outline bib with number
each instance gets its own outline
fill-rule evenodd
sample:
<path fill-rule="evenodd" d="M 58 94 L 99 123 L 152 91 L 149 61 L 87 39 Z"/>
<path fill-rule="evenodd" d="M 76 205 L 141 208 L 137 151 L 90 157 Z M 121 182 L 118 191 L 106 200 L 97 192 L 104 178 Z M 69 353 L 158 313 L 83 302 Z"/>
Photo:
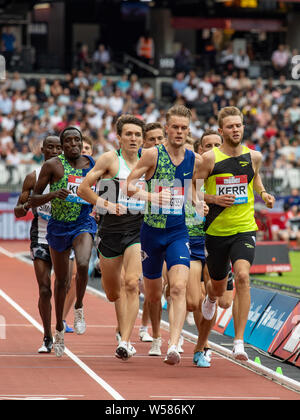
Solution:
<path fill-rule="evenodd" d="M 235 200 L 234 204 L 241 204 L 248 203 L 248 180 L 247 175 L 235 175 L 237 176 L 220 177 L 216 177 L 216 195 L 221 195 L 230 194 L 235 195 Z"/>
<path fill-rule="evenodd" d="M 67 190 L 71 193 L 67 196 L 66 201 L 82 204 L 90 204 L 77 195 L 78 188 L 79 186 L 82 182 L 84 178 L 85 177 L 70 174 L 68 177 Z M 94 191 L 96 190 L 96 186 L 91 186 L 92 190 Z"/>

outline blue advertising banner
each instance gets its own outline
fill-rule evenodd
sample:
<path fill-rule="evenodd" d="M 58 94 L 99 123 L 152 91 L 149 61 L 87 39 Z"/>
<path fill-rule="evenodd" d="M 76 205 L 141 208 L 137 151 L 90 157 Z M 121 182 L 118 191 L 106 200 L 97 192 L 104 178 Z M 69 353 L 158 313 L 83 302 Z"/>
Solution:
<path fill-rule="evenodd" d="M 285 295 L 282 295 L 276 292 L 276 295 L 269 304 L 247 340 L 248 343 L 253 345 L 267 352 L 272 342 L 281 329 L 283 325 L 299 301 L 299 299 Z"/>
<path fill-rule="evenodd" d="M 249 342 L 249 338 L 255 326 L 259 321 L 264 312 L 276 294 L 276 292 L 269 291 L 252 287 L 251 290 L 251 304 L 245 331 L 244 337 L 244 341 L 248 343 Z M 235 335 L 233 317 L 224 332 L 224 335 L 231 336 L 229 337 L 234 337 Z"/>

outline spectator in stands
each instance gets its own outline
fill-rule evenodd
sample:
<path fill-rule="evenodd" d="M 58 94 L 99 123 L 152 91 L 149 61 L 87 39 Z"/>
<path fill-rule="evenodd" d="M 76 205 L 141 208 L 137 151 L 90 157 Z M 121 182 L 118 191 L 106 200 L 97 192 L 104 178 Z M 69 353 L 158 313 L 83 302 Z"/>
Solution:
<path fill-rule="evenodd" d="M 235 54 L 233 58 L 233 62 L 234 66 L 235 69 L 240 72 L 242 69 L 247 75 L 250 65 L 250 59 L 247 53 L 244 49 L 239 49 L 238 54 Z"/>
<path fill-rule="evenodd" d="M 77 62 L 77 68 L 81 69 L 81 70 L 90 65 L 91 65 L 91 59 L 89 53 L 88 45 L 86 44 L 82 44 L 77 55 L 76 64 Z"/>
<path fill-rule="evenodd" d="M 292 241 L 296 241 L 298 246 L 300 245 L 300 211 L 299 206 L 295 205 L 293 205 L 286 213 L 286 228 L 278 231 L 277 234 L 278 239 L 287 242 Z"/>
<path fill-rule="evenodd" d="M 13 78 L 10 82 L 9 86 L 10 90 L 15 91 L 22 91 L 26 90 L 26 83 L 24 79 L 25 78 L 21 78 L 19 72 L 14 72 L 13 74 Z"/>
<path fill-rule="evenodd" d="M 154 64 L 155 47 L 153 38 L 150 35 L 149 31 L 147 31 L 138 39 L 137 46 L 137 57 L 146 63 L 153 66 Z"/>
<path fill-rule="evenodd" d="M 183 93 L 187 86 L 187 85 L 184 79 L 185 77 L 185 73 L 183 72 L 178 72 L 176 75 L 175 79 L 172 84 L 173 94 L 174 99 L 183 97 Z"/>
<path fill-rule="evenodd" d="M 105 47 L 105 45 L 101 43 L 98 47 L 98 49 L 93 53 L 92 60 L 93 68 L 95 73 L 108 73 L 111 60 L 110 54 L 109 50 Z"/>
<path fill-rule="evenodd" d="M 290 57 L 290 55 L 285 45 L 283 44 L 278 44 L 278 49 L 273 52 L 271 58 L 274 73 L 275 77 L 281 74 L 286 74 Z"/>
<path fill-rule="evenodd" d="M 6 61 L 6 65 L 7 69 L 10 69 L 11 60 L 14 52 L 15 50 L 15 46 L 16 40 L 15 36 L 12 31 L 12 28 L 9 26 L 3 28 L 1 37 L 3 49 L 2 52 L 4 56 Z"/>
<path fill-rule="evenodd" d="M 130 86 L 130 83 L 128 79 L 128 75 L 125 73 L 123 73 L 120 79 L 117 81 L 116 86 L 118 88 L 124 93 L 125 93 L 129 90 Z"/>
<path fill-rule="evenodd" d="M 175 73 L 181 73 L 181 72 L 185 73 L 189 72 L 192 66 L 193 62 L 192 55 L 189 49 L 183 44 L 181 44 L 181 46 L 179 50 L 175 55 Z"/>

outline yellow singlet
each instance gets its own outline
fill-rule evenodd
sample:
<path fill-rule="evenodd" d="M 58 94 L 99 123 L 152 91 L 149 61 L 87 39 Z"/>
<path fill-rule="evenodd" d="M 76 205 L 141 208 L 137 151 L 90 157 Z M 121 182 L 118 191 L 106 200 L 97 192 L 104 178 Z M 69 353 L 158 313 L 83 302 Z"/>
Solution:
<path fill-rule="evenodd" d="M 234 194 L 236 197 L 235 205 L 227 208 L 216 205 L 209 205 L 209 212 L 206 218 L 206 222 L 205 229 L 207 234 L 215 236 L 228 236 L 240 233 L 255 231 L 258 229 L 254 216 L 254 198 L 253 185 L 254 173 L 250 151 L 246 146 L 243 146 L 242 154 L 236 157 L 232 157 L 225 154 L 217 148 L 213 149 L 215 156 L 215 166 L 210 176 L 205 182 L 205 189 L 207 194 L 211 195 Z"/>

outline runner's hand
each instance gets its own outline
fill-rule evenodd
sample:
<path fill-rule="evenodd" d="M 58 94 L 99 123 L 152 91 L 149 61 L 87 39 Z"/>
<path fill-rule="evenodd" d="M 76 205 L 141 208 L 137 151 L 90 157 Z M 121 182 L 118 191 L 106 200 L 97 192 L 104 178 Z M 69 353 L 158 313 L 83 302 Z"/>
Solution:
<path fill-rule="evenodd" d="M 231 207 L 234 203 L 235 199 L 235 195 L 229 194 L 225 194 L 223 195 L 216 195 L 215 197 L 214 204 L 216 204 L 222 207 Z"/>
<path fill-rule="evenodd" d="M 70 193 L 70 191 L 66 189 L 63 188 L 56 191 L 53 191 L 52 193 L 53 199 L 56 198 L 63 200 L 65 200 Z"/>
<path fill-rule="evenodd" d="M 262 198 L 265 203 L 266 207 L 269 208 L 273 208 L 274 206 L 275 200 L 274 196 L 271 196 L 273 195 L 266 193 L 268 192 L 264 192 L 262 195 Z"/>
<path fill-rule="evenodd" d="M 109 203 L 107 207 L 108 213 L 110 214 L 114 214 L 118 216 L 119 216 L 123 215 L 127 213 L 127 207 L 121 204 L 117 203 L 118 204 L 113 203 Z"/>
<path fill-rule="evenodd" d="M 170 189 L 164 188 L 158 193 L 152 193 L 151 196 L 151 203 L 160 207 L 167 206 L 169 206 L 171 201 L 171 194 Z"/>

